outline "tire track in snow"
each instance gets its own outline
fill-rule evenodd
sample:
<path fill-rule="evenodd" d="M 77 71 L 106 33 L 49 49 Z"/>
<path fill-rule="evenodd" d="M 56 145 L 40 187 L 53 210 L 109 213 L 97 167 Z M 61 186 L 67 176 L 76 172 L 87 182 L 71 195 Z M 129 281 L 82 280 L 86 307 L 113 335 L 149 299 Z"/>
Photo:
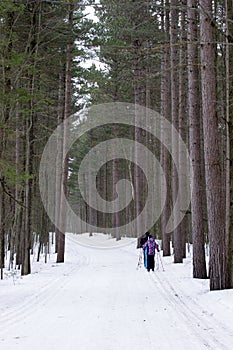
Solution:
<path fill-rule="evenodd" d="M 35 292 L 32 296 L 28 297 L 16 307 L 10 308 L 10 310 L 3 311 L 1 315 L 1 322 L 0 329 L 1 335 L 10 330 L 8 329 L 16 326 L 20 322 L 30 318 L 31 314 L 36 311 L 42 306 L 44 306 L 57 295 L 62 292 L 61 286 L 63 287 L 68 285 L 70 280 L 70 276 L 75 272 L 81 269 L 82 267 L 90 264 L 90 259 L 86 256 L 81 255 L 77 253 L 77 249 L 71 247 L 69 251 L 71 251 L 77 258 L 77 264 L 69 264 L 69 263 L 62 265 L 54 263 L 51 267 L 61 267 L 61 273 L 59 276 L 53 277 L 41 287 L 39 287 L 41 291 Z"/>
<path fill-rule="evenodd" d="M 204 346 L 209 349 L 227 350 L 228 348 L 213 334 L 209 332 L 211 329 L 209 323 L 205 321 L 195 312 L 194 308 L 191 308 L 177 293 L 171 284 L 168 280 L 161 279 L 159 273 L 153 275 L 153 277 L 151 273 L 149 277 L 153 283 L 155 288 L 159 288 L 160 292 L 167 301 L 168 304 L 176 311 L 180 314 L 182 318 L 189 327 L 190 331 L 197 339 L 200 344 L 200 340 Z"/>

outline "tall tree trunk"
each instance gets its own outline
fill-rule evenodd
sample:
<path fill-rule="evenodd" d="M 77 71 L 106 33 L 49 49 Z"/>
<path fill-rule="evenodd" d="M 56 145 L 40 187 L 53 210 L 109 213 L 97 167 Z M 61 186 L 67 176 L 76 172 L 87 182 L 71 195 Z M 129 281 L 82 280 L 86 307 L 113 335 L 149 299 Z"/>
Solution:
<path fill-rule="evenodd" d="M 118 92 L 118 78 L 119 80 L 118 73 L 119 73 L 117 55 L 114 58 L 114 81 L 115 79 L 114 86 L 114 101 L 115 103 L 119 101 Z M 120 213 L 115 208 L 113 216 L 113 225 L 115 229 L 114 231 L 115 233 L 114 235 L 117 241 L 121 239 L 121 235 L 119 230 L 120 224 Z M 112 163 L 113 169 L 112 168 L 113 182 L 112 180 L 113 191 L 115 192 L 117 181 L 118 183 L 119 176 L 118 163 L 117 159 L 113 159 Z M 119 136 L 119 126 L 115 123 L 113 128 L 114 138 L 118 138 Z M 116 104 L 115 108 L 116 110 L 115 115 L 117 116 L 118 115 L 117 106 Z"/>
<path fill-rule="evenodd" d="M 23 233 L 24 231 L 23 242 L 23 256 L 21 274 L 26 275 L 31 273 L 30 255 L 31 241 L 31 237 L 32 231 L 31 233 L 32 207 L 32 178 L 28 177 L 25 182 L 24 201 L 25 208 L 23 217 L 24 223 L 24 228 Z M 32 159 L 33 155 L 32 146 L 33 133 L 32 124 L 32 119 L 28 118 L 25 122 L 25 132 L 26 136 L 25 145 L 25 173 L 31 176 L 32 174 Z M 29 107 L 32 108 L 32 106 Z"/>
<path fill-rule="evenodd" d="M 67 146 L 68 142 L 70 125 L 69 124 L 69 118 L 71 115 L 71 101 L 72 79 L 72 72 L 71 72 L 73 57 L 73 39 L 72 37 L 67 45 L 66 62 L 65 87 L 65 97 L 64 120 L 64 125 L 63 146 L 64 162 L 63 160 L 62 179 L 61 201 L 60 208 L 60 219 L 58 239 L 57 264 L 64 262 L 65 246 L 66 217 L 66 200 L 65 200 L 67 193 L 68 167 L 68 160 L 69 158 Z M 69 6 L 69 13 L 68 22 L 71 29 L 73 26 L 73 19 L 74 5 L 71 3 Z"/>
<path fill-rule="evenodd" d="M 12 57 L 13 45 L 13 27 L 15 19 L 15 13 L 7 10 L 6 13 L 5 22 L 7 30 L 7 38 L 3 36 L 3 41 L 6 41 L 5 46 L 6 44 L 4 55 L 2 61 L 2 69 L 1 73 L 2 77 L 2 89 L 1 94 L 5 98 L 1 100 L 0 121 L 0 160 L 3 161 L 1 167 L 3 166 L 3 172 L 1 168 L 1 177 L 0 180 L 1 181 L 0 200 L 0 260 L 1 278 L 3 278 L 4 256 L 5 235 L 6 223 L 6 203 L 5 182 L 6 180 L 4 175 L 4 160 L 7 164 L 6 156 L 5 153 L 7 148 L 8 134 L 7 130 L 8 128 L 8 122 L 10 121 L 12 114 L 12 103 L 11 99 L 12 81 L 12 65 L 6 62 L 11 62 Z"/>
<path fill-rule="evenodd" d="M 55 205 L 55 236 L 56 238 L 55 249 L 56 254 L 58 250 L 59 235 L 59 231 L 60 209 L 61 202 L 62 180 L 62 170 L 63 148 L 63 130 L 61 127 L 58 130 L 57 139 L 57 143 L 56 166 L 56 182 Z M 58 125 L 61 125 L 63 118 L 64 94 L 63 96 L 64 86 L 64 74 L 60 73 L 59 76 L 58 99 L 58 113 L 57 117 Z"/>
<path fill-rule="evenodd" d="M 226 121 L 227 139 L 227 146 L 226 157 L 227 161 L 226 166 L 226 230 L 226 245 L 228 253 L 227 260 L 227 287 L 233 288 L 233 222 L 233 0 L 226 0 L 226 25 L 227 31 L 226 44 L 226 98 L 227 100 L 226 107 L 227 123 Z"/>
<path fill-rule="evenodd" d="M 216 52 L 214 44 L 215 40 L 212 10 L 212 0 L 200 0 L 200 5 L 201 11 L 200 15 L 201 63 L 202 91 L 202 102 L 204 145 L 205 166 L 206 174 L 206 187 L 207 199 L 208 221 L 209 234 L 210 252 L 209 270 L 210 280 L 210 290 L 216 290 L 223 289 L 226 287 L 225 234 L 225 215 L 223 207 L 222 184 L 222 180 L 220 164 L 219 146 L 218 137 L 218 127 L 216 85 L 215 56 Z"/>
<path fill-rule="evenodd" d="M 170 105 L 171 97 L 170 72 L 170 61 L 169 38 L 169 2 L 170 1 L 166 0 L 164 4 L 163 24 L 164 40 L 163 44 L 164 46 L 162 55 L 161 70 L 162 74 L 161 79 L 161 116 L 171 122 L 171 103 Z M 166 231 L 166 227 L 170 217 L 171 213 L 171 185 L 170 181 L 171 175 L 170 159 L 168 150 L 162 146 L 161 149 L 161 165 L 163 169 L 166 182 L 167 193 L 164 191 L 162 191 L 162 196 L 166 196 L 164 199 L 164 207 L 162 212 L 161 221 L 162 240 L 163 256 L 170 256 L 171 254 L 170 244 L 171 240 L 171 233 Z M 169 141 L 171 136 L 171 130 L 165 129 L 165 125 L 163 123 L 161 126 L 162 138 L 162 145 L 166 145 Z"/>
<path fill-rule="evenodd" d="M 15 186 L 15 193 L 14 214 L 14 223 L 12 229 L 11 239 L 10 246 L 10 261 L 9 266 L 13 268 L 14 255 L 16 252 L 15 242 L 18 240 L 20 235 L 19 228 L 19 214 L 22 209 L 19 205 L 20 197 L 20 188 L 18 183 L 16 183 Z M 16 177 L 20 176 L 19 175 L 20 157 L 20 152 L 19 131 L 19 103 L 16 104 L 15 119 L 15 165 Z"/>
<path fill-rule="evenodd" d="M 95 224 L 94 211 L 91 205 L 93 193 L 92 192 L 91 180 L 92 174 L 92 163 L 91 165 L 92 160 L 90 158 L 88 166 L 88 177 L 87 175 L 88 181 L 87 185 L 88 197 L 88 203 L 89 201 L 88 210 L 88 221 L 91 226 L 93 225 L 94 226 Z M 91 149 L 93 146 L 93 134 L 91 130 L 90 133 L 90 137 L 89 148 Z M 93 234 L 92 228 L 90 228 L 89 235 L 92 236 Z"/>
<path fill-rule="evenodd" d="M 5 199 L 5 195 L 4 186 L 2 182 L 4 182 L 4 178 L 2 179 L 1 179 L 0 198 L 1 198 L 0 209 L 0 275 L 1 281 L 3 278 L 3 271 L 5 260 L 5 252 L 4 254 L 5 248 L 5 225 L 6 215 L 5 204 L 6 206 Z"/>
<path fill-rule="evenodd" d="M 171 23 L 170 30 L 171 58 L 171 107 L 173 132 L 172 133 L 172 146 L 174 157 L 175 158 L 172 165 L 172 193 L 174 217 L 174 229 L 173 233 L 174 249 L 174 263 L 183 263 L 183 241 L 182 232 L 179 225 L 180 219 L 180 212 L 179 203 L 177 203 L 178 198 L 179 178 L 179 169 L 176 168 L 175 164 L 178 165 L 179 163 L 179 141 L 176 136 L 175 129 L 179 132 L 179 77 L 178 68 L 179 62 L 178 35 L 179 3 L 175 0 L 171 0 L 170 3 L 171 8 L 170 13 L 170 19 Z M 175 202 L 177 204 L 175 207 Z"/>
<path fill-rule="evenodd" d="M 33 128 L 34 126 L 35 110 L 35 88 L 36 74 L 39 38 L 38 37 L 39 33 L 41 16 L 41 3 L 35 4 L 34 3 L 31 21 L 31 26 L 28 40 L 29 42 L 29 53 L 31 56 L 31 66 L 28 72 L 29 84 L 28 89 L 30 92 L 30 99 L 28 109 L 29 107 L 30 114 L 26 117 L 25 124 L 25 173 L 28 175 L 25 181 L 24 200 L 25 207 L 24 214 L 24 221 L 23 254 L 21 274 L 26 275 L 31 273 L 30 254 L 31 245 L 32 227 L 32 213 L 33 179 L 32 181 L 34 152 L 33 148 L 34 134 Z"/>
<path fill-rule="evenodd" d="M 142 202 L 143 196 L 142 185 L 142 181 L 139 167 L 136 165 L 140 156 L 138 148 L 137 143 L 140 143 L 141 138 L 140 137 L 140 130 L 135 126 L 135 131 L 134 138 L 136 142 L 135 145 L 135 163 L 134 170 L 135 192 L 135 212 L 136 218 L 138 218 L 142 209 Z M 134 91 L 135 113 L 135 125 L 137 125 L 140 118 L 138 106 L 141 104 L 141 98 L 140 75 L 140 58 L 139 54 L 141 46 L 139 40 L 134 40 L 134 56 L 135 54 L 134 63 Z M 137 220 L 136 223 L 136 232 L 137 236 L 143 234 L 142 229 L 144 225 L 141 221 Z"/>
<path fill-rule="evenodd" d="M 191 205 L 192 240 L 193 244 L 193 278 L 207 278 L 204 244 L 204 234 L 203 209 L 204 207 L 202 191 L 202 180 L 204 175 L 202 172 L 201 136 L 200 129 L 201 129 L 200 102 L 199 80 L 198 59 L 198 48 L 197 44 L 198 34 L 198 13 L 197 0 L 188 0 L 187 4 L 188 6 L 188 105 L 190 129 L 189 132 L 190 141 L 191 177 L 192 188 Z"/>
<path fill-rule="evenodd" d="M 146 125 L 149 125 L 150 121 L 149 114 L 150 114 L 151 100 L 151 71 L 150 48 L 150 44 L 149 39 L 146 44 L 147 45 L 146 62 L 146 79 L 145 104 L 147 109 L 146 110 Z M 146 157 L 145 172 L 146 174 L 150 174 L 149 173 L 150 166 L 148 156 Z M 150 139 L 149 134 L 150 133 L 146 132 L 145 144 L 148 149 L 150 146 Z M 146 225 L 146 227 L 149 221 L 149 212 L 147 212 L 145 216 Z M 155 206 L 150 209 L 155 210 Z M 153 205 L 154 203 L 156 201 L 153 201 Z M 160 193 L 160 197 L 161 199 L 161 195 Z M 146 200 L 146 198 L 143 199 Z"/>
<path fill-rule="evenodd" d="M 180 21 L 180 57 L 179 80 L 179 133 L 182 140 L 186 143 L 188 138 L 187 121 L 187 116 L 186 112 L 187 108 L 187 54 L 187 48 L 186 44 L 187 40 L 186 25 L 186 10 L 187 1 L 183 0 L 181 4 L 182 4 L 181 16 Z M 187 183 L 186 178 L 188 164 L 187 164 L 185 151 L 179 142 L 179 186 L 181 186 L 183 192 L 187 193 L 189 184 Z M 180 233 L 182 240 L 183 258 L 187 257 L 186 256 L 186 242 L 187 220 L 187 216 L 185 215 L 179 226 Z M 182 201 L 180 201 L 180 207 L 181 213 L 187 209 L 182 207 Z"/>

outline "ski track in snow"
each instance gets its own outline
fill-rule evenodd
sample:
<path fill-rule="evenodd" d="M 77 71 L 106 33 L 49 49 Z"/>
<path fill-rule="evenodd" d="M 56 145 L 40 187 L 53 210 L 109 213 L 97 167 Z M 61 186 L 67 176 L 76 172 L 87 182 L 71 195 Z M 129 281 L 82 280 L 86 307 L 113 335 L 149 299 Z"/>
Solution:
<path fill-rule="evenodd" d="M 48 272 L 50 278 L 43 280 L 39 285 L 39 290 L 33 289 L 30 296 L 26 295 L 20 303 L 9 304 L 1 313 L 0 336 L 0 350 L 45 350 L 61 349 L 72 350 L 132 350 L 140 350 L 144 348 L 151 350 L 207 350 L 230 350 L 233 337 L 233 329 L 231 324 L 224 323 L 216 318 L 214 314 L 188 294 L 188 290 L 176 279 L 175 271 L 167 273 L 160 270 L 148 273 L 144 268 L 137 269 L 138 250 L 133 245 L 122 246 L 117 249 L 110 249 L 104 250 L 81 246 L 73 235 L 67 235 L 67 242 L 68 251 L 66 264 L 53 264 Z M 31 282 L 36 283 L 38 275 Z"/>
<path fill-rule="evenodd" d="M 228 348 L 210 331 L 214 330 L 218 334 L 216 327 L 216 322 L 212 328 L 212 322 L 211 317 L 204 321 L 196 306 L 193 302 L 191 303 L 193 307 L 191 307 L 183 299 L 184 295 L 180 296 L 167 279 L 165 281 L 161 279 L 161 275 L 158 274 L 155 276 L 150 275 L 151 280 L 154 284 L 154 287 L 159 289 L 160 294 L 164 297 L 169 305 L 178 313 L 179 313 L 182 319 L 181 324 L 185 323 L 189 327 L 190 333 L 192 333 L 202 345 L 209 349 L 214 349 L 223 350 Z M 225 331 L 225 329 L 221 327 L 221 331 Z M 210 333 L 207 336 L 206 332 Z"/>
<path fill-rule="evenodd" d="M 172 285 L 165 274 L 157 274 L 152 277 L 154 282 L 158 285 L 156 282 L 159 282 L 160 292 L 164 294 L 168 301 L 172 303 L 174 307 L 183 316 L 187 323 L 189 323 L 195 334 L 199 337 L 203 339 L 203 344 L 205 344 L 207 348 L 214 349 L 227 349 L 227 345 L 224 344 L 224 341 L 228 340 L 228 344 L 233 338 L 233 333 L 232 329 L 228 328 L 227 325 L 222 323 L 218 318 L 214 317 L 212 313 L 202 307 L 192 298 L 187 295 L 185 295 L 183 291 L 179 290 Z M 208 337 L 205 336 L 208 331 Z"/>
<path fill-rule="evenodd" d="M 72 274 L 75 271 L 90 263 L 86 256 L 78 256 L 77 251 L 71 247 L 71 251 L 78 257 L 79 265 L 69 264 L 65 264 L 62 266 L 56 263 L 52 264 L 53 268 L 61 268 L 61 273 L 59 276 L 53 275 L 51 279 L 45 283 L 42 287 L 31 296 L 27 297 L 24 301 L 8 310 L 4 311 L 1 315 L 0 334 L 2 334 L 9 331 L 10 328 L 14 327 L 21 322 L 31 317 L 31 315 L 43 305 L 44 306 L 59 293 L 62 287 L 69 283 L 69 278 Z"/>
<path fill-rule="evenodd" d="M 199 344 L 198 348 L 200 349 L 200 346 L 204 346 L 206 349 L 217 350 L 227 350 L 233 349 L 228 344 L 232 343 L 233 335 L 233 329 L 227 326 L 227 323 L 223 323 L 210 312 L 200 305 L 192 298 L 180 288 L 177 282 L 174 287 L 169 280 L 165 271 L 161 265 L 160 260 L 156 262 L 161 266 L 161 270 L 153 272 L 147 273 L 149 280 L 153 289 L 159 292 L 160 296 L 162 296 L 167 303 L 165 310 L 169 306 L 179 314 L 182 319 L 180 319 L 181 325 L 183 324 L 188 327 L 189 332 L 193 334 Z M 175 272 L 173 274 L 172 282 L 176 281 Z"/>

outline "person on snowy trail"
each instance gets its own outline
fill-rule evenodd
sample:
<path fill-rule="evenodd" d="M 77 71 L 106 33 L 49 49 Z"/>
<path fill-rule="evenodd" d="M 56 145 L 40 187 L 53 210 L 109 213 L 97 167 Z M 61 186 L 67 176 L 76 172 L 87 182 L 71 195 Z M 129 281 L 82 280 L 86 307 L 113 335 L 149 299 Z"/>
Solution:
<path fill-rule="evenodd" d="M 148 239 L 150 237 L 152 237 L 150 233 L 148 232 L 146 232 L 146 233 L 138 237 L 137 242 L 137 249 L 140 248 L 142 248 L 144 244 Z"/>
<path fill-rule="evenodd" d="M 147 262 L 147 266 L 146 266 L 148 273 L 150 270 L 154 271 L 155 263 L 154 256 L 155 258 L 155 253 L 156 249 L 159 253 L 159 247 L 157 243 L 155 241 L 153 237 L 148 237 L 148 240 L 144 243 L 143 248 L 144 251 L 147 256 L 146 258 Z"/>
<path fill-rule="evenodd" d="M 138 240 L 137 248 L 143 248 L 143 245 L 147 242 L 148 238 L 152 237 L 149 232 L 146 232 L 146 233 L 139 237 Z M 144 265 L 147 270 L 147 253 L 148 253 L 147 249 L 143 249 L 143 255 Z"/>

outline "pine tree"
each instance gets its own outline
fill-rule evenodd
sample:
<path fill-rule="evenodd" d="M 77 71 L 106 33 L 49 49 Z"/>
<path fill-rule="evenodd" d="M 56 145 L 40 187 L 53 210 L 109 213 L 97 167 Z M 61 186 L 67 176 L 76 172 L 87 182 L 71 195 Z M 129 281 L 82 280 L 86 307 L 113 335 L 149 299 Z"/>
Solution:
<path fill-rule="evenodd" d="M 187 4 L 188 8 L 188 87 L 188 100 L 190 131 L 189 133 L 190 137 L 191 181 L 192 186 L 191 207 L 192 238 L 193 246 L 193 278 L 207 278 L 204 244 L 204 218 L 203 209 L 204 207 L 202 189 L 202 179 L 204 176 L 201 165 L 202 161 L 201 146 L 201 132 L 200 99 L 201 99 L 199 87 L 198 51 L 198 9 L 196 0 L 188 0 Z"/>
<path fill-rule="evenodd" d="M 162 18 L 164 38 L 162 43 L 163 47 L 161 61 L 161 116 L 171 122 L 171 96 L 170 73 L 170 50 L 169 45 L 170 39 L 169 34 L 170 30 L 169 25 L 170 25 L 169 12 L 169 5 L 168 1 L 164 1 L 163 8 L 163 16 Z M 161 215 L 161 223 L 163 254 L 165 256 L 170 256 L 171 252 L 170 246 L 171 240 L 171 233 L 166 231 L 166 227 L 168 223 L 171 213 L 171 185 L 170 181 L 171 175 L 171 169 L 169 152 L 165 147 L 161 147 L 161 165 L 164 170 L 166 181 L 167 191 L 165 200 L 164 208 Z M 162 134 L 162 143 L 166 145 L 170 142 L 171 130 L 163 129 L 166 127 L 163 125 L 161 126 Z"/>
<path fill-rule="evenodd" d="M 233 288 L 233 242 L 232 227 L 233 223 L 232 219 L 233 215 L 233 161 L 232 163 L 233 155 L 232 141 L 233 139 L 233 103 L 232 105 L 233 97 L 233 6 L 232 1 L 228 0 L 226 2 L 226 44 L 226 109 L 227 121 L 226 119 L 227 137 L 227 150 L 226 154 L 227 160 L 227 168 L 226 173 L 227 173 L 226 196 L 226 238 L 227 260 L 228 265 L 227 268 L 227 288 Z"/>
<path fill-rule="evenodd" d="M 200 18 L 201 61 L 202 97 L 202 114 L 204 138 L 204 150 L 205 160 L 206 182 L 207 204 L 210 251 L 209 273 L 210 281 L 210 290 L 224 289 L 226 285 L 225 275 L 226 271 L 225 260 L 225 221 L 222 191 L 222 177 L 220 165 L 220 160 L 218 134 L 218 127 L 217 108 L 216 104 L 217 98 L 216 92 L 215 47 L 215 40 L 213 18 L 212 1 L 208 0 L 201 0 L 200 5 L 201 9 Z"/>

